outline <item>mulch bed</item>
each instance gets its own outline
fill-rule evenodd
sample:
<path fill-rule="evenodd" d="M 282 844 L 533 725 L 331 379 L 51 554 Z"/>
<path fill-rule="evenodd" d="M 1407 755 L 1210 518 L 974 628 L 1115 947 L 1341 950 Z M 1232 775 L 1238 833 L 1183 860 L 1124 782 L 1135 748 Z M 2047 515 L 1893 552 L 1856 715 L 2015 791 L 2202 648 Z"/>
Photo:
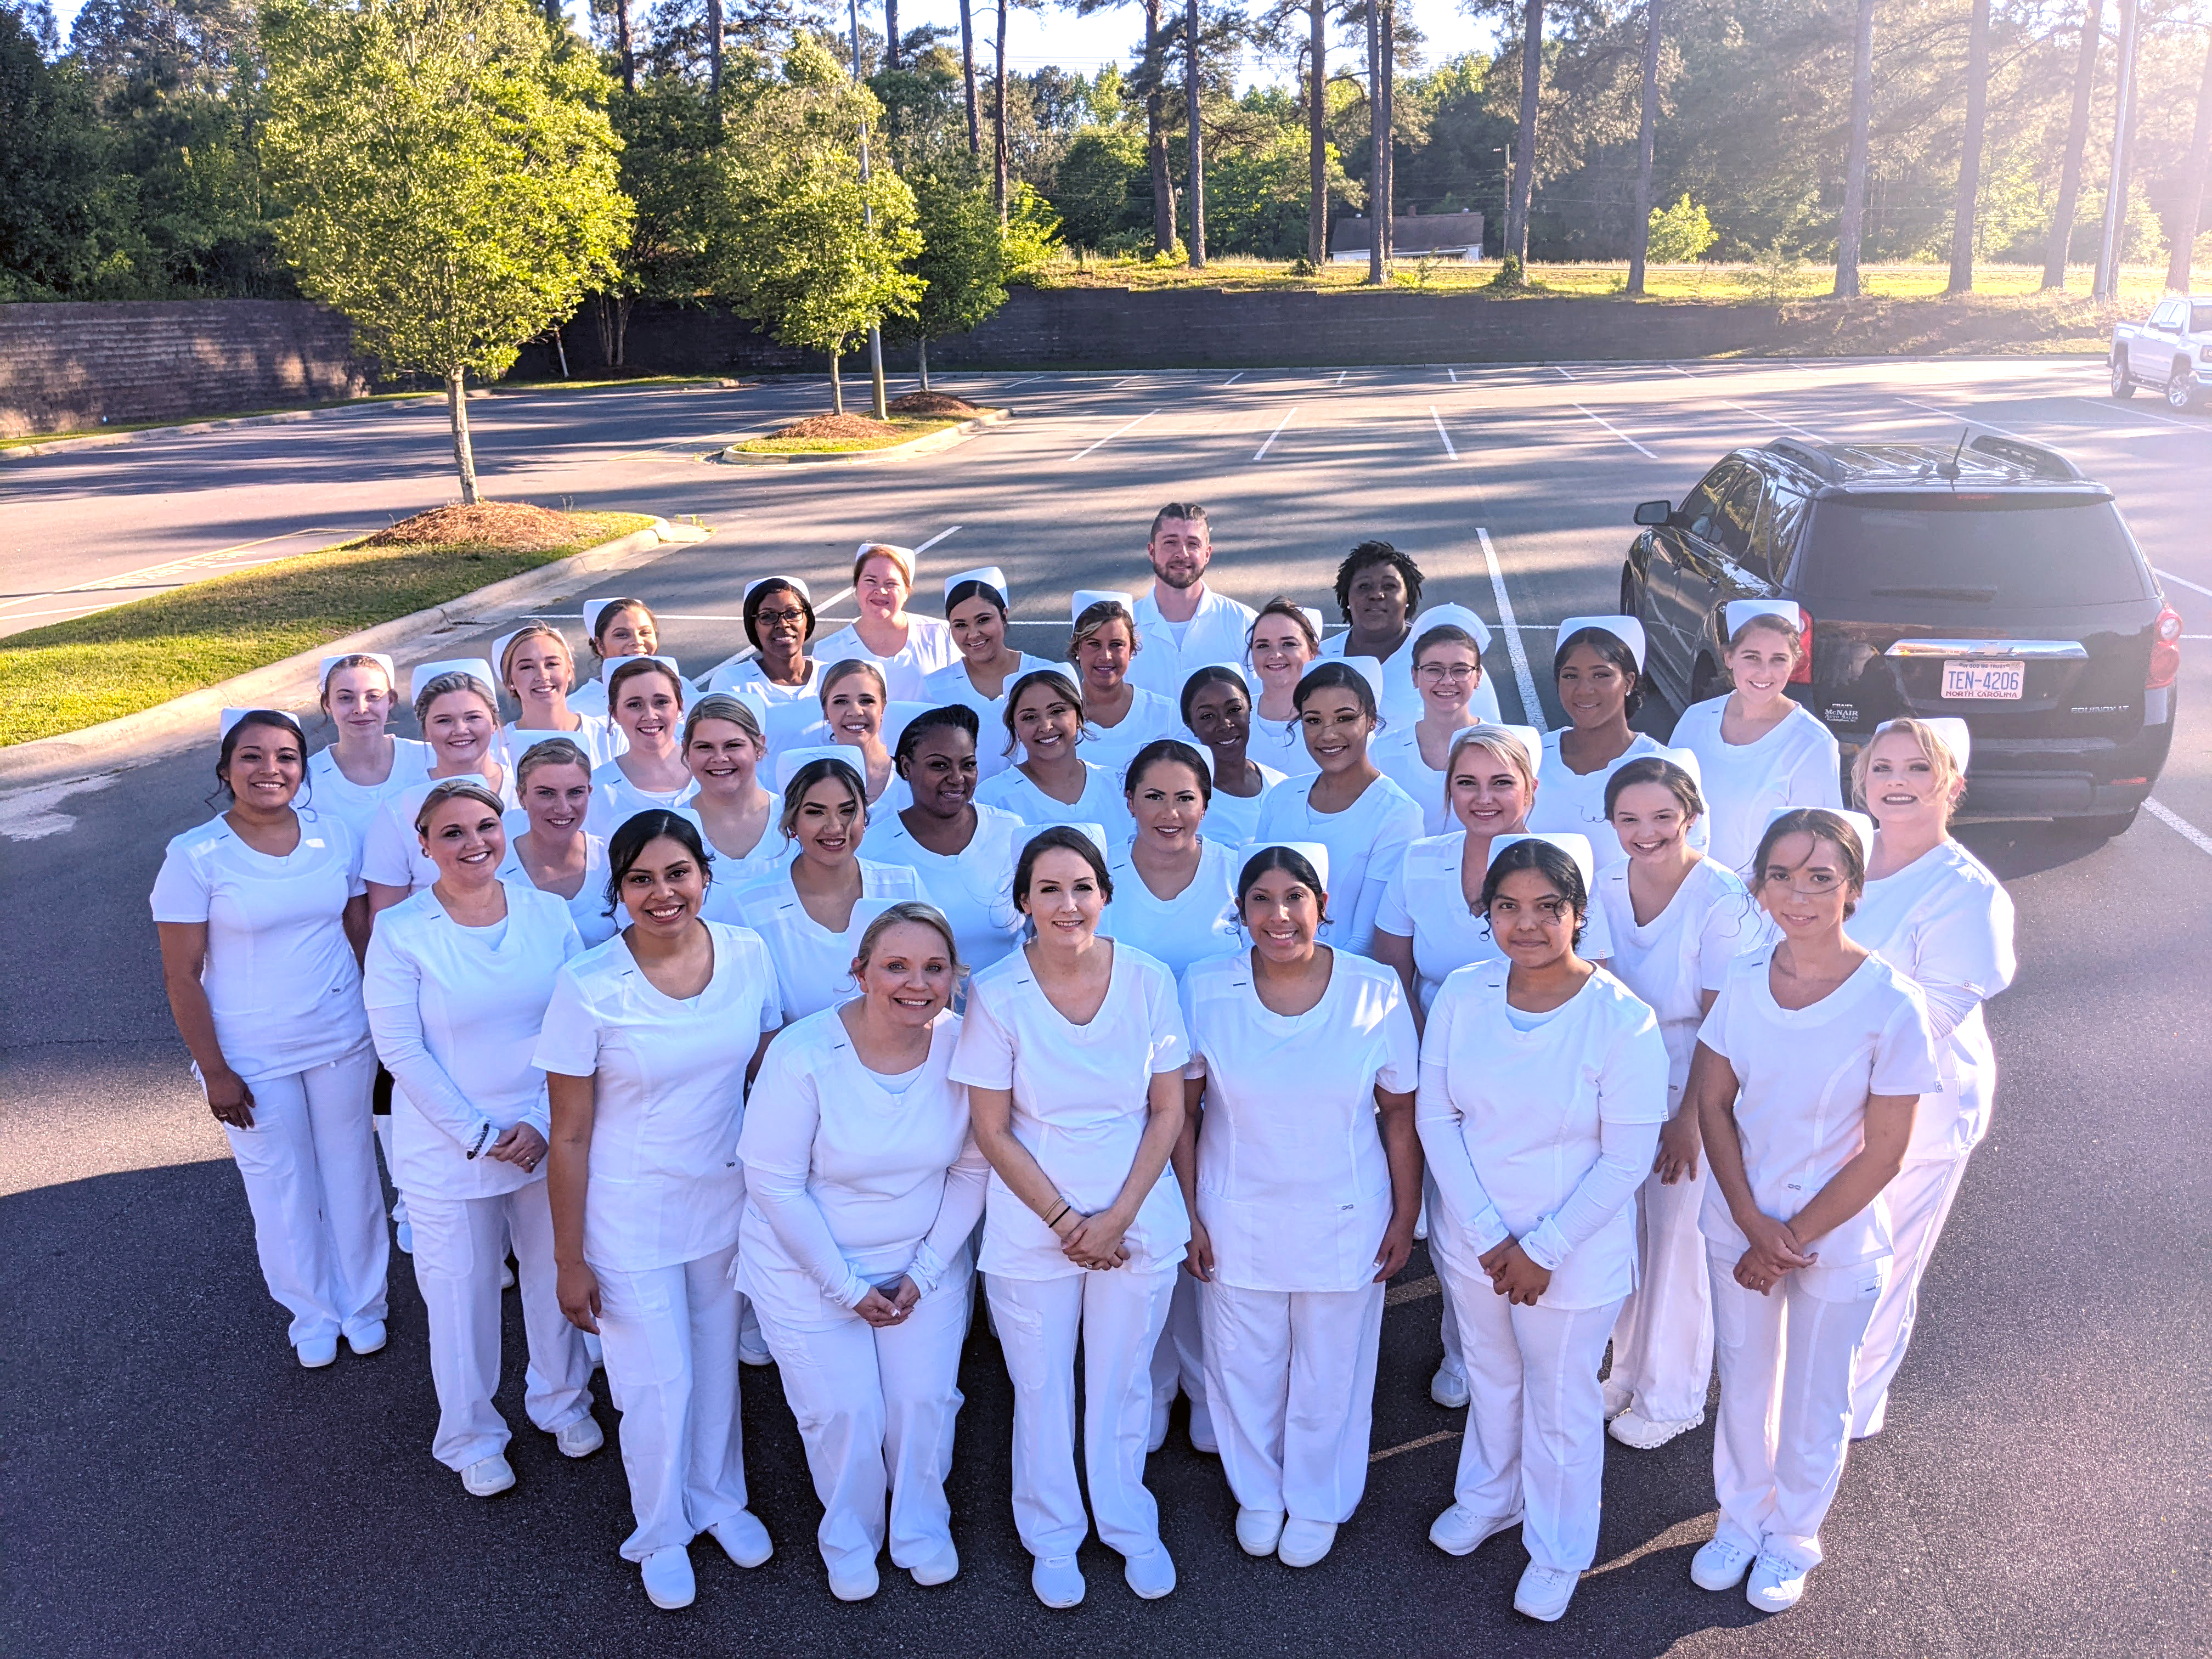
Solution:
<path fill-rule="evenodd" d="M 570 515 L 524 503 L 480 502 L 473 506 L 449 505 L 414 515 L 364 539 L 362 546 L 382 547 L 439 544 L 532 551 L 574 543 L 587 527 Z"/>
<path fill-rule="evenodd" d="M 894 414 L 969 417 L 982 412 L 980 407 L 961 398 L 933 391 L 911 392 L 890 402 L 887 407 Z"/>
<path fill-rule="evenodd" d="M 876 421 L 871 417 L 849 413 L 809 417 L 787 425 L 766 435 L 771 439 L 829 439 L 848 440 L 878 439 L 898 435 L 899 428 L 894 425 Z"/>

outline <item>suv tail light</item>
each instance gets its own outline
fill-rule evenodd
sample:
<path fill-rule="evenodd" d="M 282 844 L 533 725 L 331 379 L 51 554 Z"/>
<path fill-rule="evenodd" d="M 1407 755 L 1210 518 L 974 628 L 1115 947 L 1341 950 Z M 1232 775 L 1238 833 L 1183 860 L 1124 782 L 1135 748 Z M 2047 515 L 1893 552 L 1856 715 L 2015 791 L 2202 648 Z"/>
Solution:
<path fill-rule="evenodd" d="M 1799 659 L 1788 681 L 1791 684 L 1810 684 L 1813 679 L 1812 661 L 1814 638 L 1814 619 L 1801 604 L 1798 609 L 1801 623 Z"/>
<path fill-rule="evenodd" d="M 2183 627 L 2182 617 L 2172 606 L 2163 606 L 2154 625 L 2154 635 L 2150 652 L 2146 690 L 2166 689 L 2175 684 L 2180 662 L 2179 641 Z"/>

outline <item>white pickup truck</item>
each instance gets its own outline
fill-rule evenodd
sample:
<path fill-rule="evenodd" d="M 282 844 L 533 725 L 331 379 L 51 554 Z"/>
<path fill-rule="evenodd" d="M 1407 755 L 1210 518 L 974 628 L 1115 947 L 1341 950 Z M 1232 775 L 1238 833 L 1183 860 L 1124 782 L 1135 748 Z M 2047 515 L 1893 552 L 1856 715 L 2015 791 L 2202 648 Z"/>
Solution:
<path fill-rule="evenodd" d="M 2118 398 L 2130 398 L 2139 386 L 2162 391 L 2171 408 L 2189 410 L 2212 390 L 2212 298 L 2170 296 L 2158 303 L 2145 323 L 2116 325 L 2109 359 L 2112 395 Z"/>

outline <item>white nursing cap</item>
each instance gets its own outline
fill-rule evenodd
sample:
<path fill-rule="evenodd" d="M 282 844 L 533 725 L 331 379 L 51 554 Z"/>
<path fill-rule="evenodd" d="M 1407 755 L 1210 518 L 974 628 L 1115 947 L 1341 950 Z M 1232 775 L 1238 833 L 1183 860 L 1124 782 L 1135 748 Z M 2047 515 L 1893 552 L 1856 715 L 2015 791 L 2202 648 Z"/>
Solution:
<path fill-rule="evenodd" d="M 1870 855 L 1876 827 L 1874 819 L 1865 813 L 1844 809 L 1822 809 L 1831 811 L 1848 826 L 1857 839 L 1863 860 Z M 1803 809 L 1778 806 L 1768 812 L 1762 832 L 1786 813 Z M 1753 886 L 1756 886 L 1758 872 L 1754 871 L 1751 878 Z"/>
<path fill-rule="evenodd" d="M 1583 835 L 1569 832 L 1523 832 L 1494 836 L 1490 846 L 1489 862 L 1493 866 L 1502 850 L 1513 843 L 1526 841 L 1547 842 L 1565 852 L 1572 859 L 1583 880 L 1586 896 L 1594 890 L 1595 864 L 1590 840 Z"/>
<path fill-rule="evenodd" d="M 1336 659 L 1356 670 L 1368 681 L 1379 709 L 1385 696 L 1386 672 L 1381 659 L 1370 656 L 1346 656 Z M 1314 666 L 1318 667 L 1320 664 L 1317 660 Z"/>
<path fill-rule="evenodd" d="M 901 565 L 910 586 L 918 563 L 918 555 L 915 550 L 902 545 L 879 540 L 868 540 L 858 544 L 854 556 L 856 562 L 870 554 L 884 554 L 892 557 Z"/>
<path fill-rule="evenodd" d="M 479 681 L 487 690 L 495 691 L 498 682 L 489 663 L 481 658 L 441 659 L 418 665 L 411 670 L 409 691 L 410 702 L 420 696 L 422 688 L 432 679 L 447 673 L 465 673 Z"/>
<path fill-rule="evenodd" d="M 996 565 L 964 570 L 945 578 L 942 591 L 948 601 L 953 590 L 963 583 L 971 581 L 979 582 L 989 587 L 996 592 L 1003 605 L 1010 605 L 1011 596 L 1009 586 L 1003 569 Z"/>
<path fill-rule="evenodd" d="M 366 657 L 381 665 L 388 684 L 397 686 L 396 669 L 392 658 L 387 654 L 380 653 L 350 653 L 343 654 L 325 657 L 319 665 L 319 689 L 326 689 L 329 678 L 341 663 L 354 658 Z"/>
<path fill-rule="evenodd" d="M 753 714 L 764 731 L 769 706 L 765 696 L 757 685 L 743 684 L 717 692 L 706 693 L 694 702 L 704 702 L 707 696 L 727 697 L 744 705 Z"/>
<path fill-rule="evenodd" d="M 768 585 L 774 584 L 786 586 L 798 592 L 810 607 L 812 604 L 811 592 L 805 580 L 795 577 L 776 574 L 754 578 L 746 583 L 740 600 L 749 599 L 756 590 Z"/>
<path fill-rule="evenodd" d="M 1083 612 L 1093 604 L 1103 602 L 1117 602 L 1133 619 L 1134 599 L 1127 592 L 1106 590 L 1077 590 L 1071 598 L 1071 623 L 1079 619 Z"/>
<path fill-rule="evenodd" d="M 1410 641 L 1418 641 L 1424 633 L 1437 626 L 1453 625 L 1464 629 L 1476 641 L 1479 652 L 1486 652 L 1492 644 L 1492 633 L 1486 623 L 1468 607 L 1454 603 L 1446 603 L 1430 607 L 1413 621 L 1408 635 Z"/>
<path fill-rule="evenodd" d="M 1060 826 L 1037 826 L 1036 830 L 1023 844 L 1023 850 L 1035 837 L 1035 834 L 1041 833 L 1047 828 L 1058 827 L 1073 830 L 1084 835 L 1099 851 L 1102 856 L 1111 861 L 1112 848 L 1104 826 L 1099 823 L 1085 821 L 1072 823 Z"/>
<path fill-rule="evenodd" d="M 1640 672 L 1646 660 L 1646 635 L 1642 623 L 1633 617 L 1613 614 L 1577 616 L 1567 619 L 1560 624 L 1556 636 L 1555 651 L 1576 633 L 1588 628 L 1607 631 L 1626 646 Z"/>
<path fill-rule="evenodd" d="M 1732 640 L 1741 629 L 1756 617 L 1768 616 L 1778 617 L 1802 634 L 1804 625 L 1802 611 L 1796 601 L 1778 599 L 1739 599 L 1729 601 L 1724 608 L 1724 618 L 1728 638 Z"/>
<path fill-rule="evenodd" d="M 1540 768 L 1543 750 L 1542 734 L 1534 726 L 1521 725 L 1480 723 L 1481 728 L 1492 732 L 1502 732 L 1511 738 L 1522 751 L 1532 775 Z M 1454 734 L 1455 747 L 1466 732 L 1479 728 L 1471 726 Z"/>
<path fill-rule="evenodd" d="M 1972 736 L 1966 723 L 1961 717 L 1921 718 L 1919 723 L 1928 727 L 1950 753 L 1961 775 L 1967 770 L 1972 750 Z M 1875 728 L 1875 736 L 1878 738 L 1896 722 L 1886 721 Z"/>
<path fill-rule="evenodd" d="M 1242 662 L 1224 660 L 1197 666 L 1186 675 L 1183 686 L 1177 694 L 1188 690 L 1192 680 L 1212 670 L 1221 670 L 1234 675 L 1245 685 L 1249 695 L 1254 690 L 1255 676 L 1249 665 Z"/>
<path fill-rule="evenodd" d="M 786 793 L 793 776 L 804 766 L 817 760 L 832 760 L 842 763 L 860 777 L 865 794 L 866 775 L 857 750 L 846 745 L 818 744 L 794 748 L 778 753 L 775 763 L 775 787 L 778 793 Z"/>
<path fill-rule="evenodd" d="M 542 618 L 530 618 L 522 626 L 501 635 L 493 642 L 489 654 L 489 661 L 495 665 L 504 663 L 510 645 L 526 631 L 550 628 L 557 635 L 561 632 L 557 626 Z M 562 635 L 563 645 L 567 643 L 565 635 Z"/>
<path fill-rule="evenodd" d="M 218 723 L 218 739 L 227 738 L 231 731 L 248 714 L 258 711 L 246 708 L 224 708 L 220 711 Z"/>
<path fill-rule="evenodd" d="M 1329 858 L 1328 847 L 1322 842 L 1280 840 L 1277 841 L 1255 841 L 1246 843 L 1238 849 L 1237 860 L 1239 871 L 1261 853 L 1276 848 L 1297 854 L 1311 864 L 1322 889 L 1326 892 L 1329 880 Z"/>
<path fill-rule="evenodd" d="M 599 616 L 611 606 L 620 604 L 626 604 L 642 606 L 642 602 L 629 596 L 616 596 L 609 598 L 585 599 L 580 605 L 580 612 L 587 632 L 596 637 Z"/>
<path fill-rule="evenodd" d="M 617 670 L 640 661 L 650 660 L 663 665 L 682 683 L 682 676 L 676 658 L 662 653 L 647 654 L 606 659 L 603 661 L 599 678 L 603 684 L 608 683 Z"/>

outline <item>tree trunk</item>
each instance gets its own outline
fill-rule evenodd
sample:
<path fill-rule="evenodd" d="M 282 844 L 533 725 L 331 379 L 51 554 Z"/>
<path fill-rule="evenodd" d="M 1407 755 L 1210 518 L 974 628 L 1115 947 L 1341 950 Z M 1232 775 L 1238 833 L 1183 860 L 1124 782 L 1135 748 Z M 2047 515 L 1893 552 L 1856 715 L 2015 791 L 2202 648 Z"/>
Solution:
<path fill-rule="evenodd" d="M 556 30 L 562 29 L 565 24 L 565 13 L 562 0 L 543 0 L 542 9 L 549 26 Z"/>
<path fill-rule="evenodd" d="M 710 94 L 718 95 L 721 88 L 723 72 L 723 50 L 726 25 L 723 0 L 707 0 L 708 82 Z"/>
<path fill-rule="evenodd" d="M 1662 21 L 1662 0 L 1646 0 L 1647 19 L 1643 67 L 1638 149 L 1638 168 L 1634 200 L 1630 267 L 1626 292 L 1640 296 L 1645 293 L 1657 111 L 1658 78 Z"/>
<path fill-rule="evenodd" d="M 1382 77 L 1382 103 L 1383 140 L 1382 150 L 1383 210 L 1379 220 L 1386 274 L 1391 270 L 1395 253 L 1395 0 L 1382 0 L 1380 47 Z"/>
<path fill-rule="evenodd" d="M 2140 31 L 2141 0 L 2120 0 L 2121 29 L 2115 100 L 2112 149 L 2097 271 L 2092 297 L 2107 301 L 2117 298 L 2124 253 L 2131 140 L 2135 113 L 2136 67 Z"/>
<path fill-rule="evenodd" d="M 2045 289 L 2063 289 L 2088 132 L 2101 33 L 2102 0 L 2086 0 L 2081 34 L 2072 91 L 2072 105 L 2054 218 L 2041 285 Z"/>
<path fill-rule="evenodd" d="M 614 0 L 617 40 L 623 88 L 626 94 L 635 91 L 635 58 L 629 0 Z"/>
<path fill-rule="evenodd" d="M 2182 182 L 2168 216 L 2169 263 L 2166 286 L 2170 291 L 2187 293 L 2191 283 L 2194 244 L 2197 235 L 2208 171 L 2212 169 L 2212 39 L 2208 39 L 2206 60 L 2197 94 L 2190 148 L 2185 158 Z"/>
<path fill-rule="evenodd" d="M 830 384 L 833 414 L 841 416 L 846 413 L 842 390 L 841 368 L 842 341 L 830 353 Z"/>
<path fill-rule="evenodd" d="M 1367 0 L 1365 9 L 1370 128 L 1370 177 L 1367 210 L 1370 235 L 1369 284 L 1380 286 L 1384 281 L 1384 239 L 1383 219 L 1388 210 L 1384 199 L 1384 120 L 1382 107 L 1381 33 L 1381 0 Z"/>
<path fill-rule="evenodd" d="M 1147 153 L 1154 198 L 1154 234 L 1157 252 L 1170 252 L 1177 238 L 1177 215 L 1164 130 L 1164 66 L 1161 25 L 1161 0 L 1145 0 Z"/>
<path fill-rule="evenodd" d="M 918 339 L 917 349 L 918 372 L 920 389 L 927 393 L 930 389 L 929 374 L 927 356 L 927 337 Z"/>
<path fill-rule="evenodd" d="M 979 102 L 975 70 L 972 22 L 972 0 L 961 0 L 959 7 L 964 101 L 969 146 L 971 156 L 981 158 Z"/>
<path fill-rule="evenodd" d="M 478 502 L 477 480 L 473 458 L 466 406 L 465 374 L 462 369 L 449 370 L 447 383 L 454 459 L 459 481 L 462 505 L 473 506 Z"/>
<path fill-rule="evenodd" d="M 1006 36 L 1009 0 L 998 0 L 997 7 L 994 106 L 994 193 L 999 217 L 1002 227 L 1007 217 L 1009 177 L 1009 153 L 1006 125 Z"/>
<path fill-rule="evenodd" d="M 897 0 L 884 0 L 886 33 L 886 49 L 885 67 L 893 70 L 899 69 L 899 32 L 897 20 Z"/>
<path fill-rule="evenodd" d="M 1960 295 L 1972 291 L 1978 202 L 1986 115 L 1990 0 L 1973 0 L 1970 27 L 1966 108 L 1960 173 L 1956 201 L 1948 294 Z"/>
<path fill-rule="evenodd" d="M 562 379 L 566 380 L 571 377 L 565 353 L 565 345 L 561 327 L 556 324 L 552 330 L 553 341 L 556 346 L 560 372 Z"/>
<path fill-rule="evenodd" d="M 1525 264 L 1528 252 L 1542 67 L 1541 50 L 1544 0 L 1526 0 L 1519 114 L 1513 162 L 1513 179 L 1504 251 Z"/>
<path fill-rule="evenodd" d="M 1309 0 L 1310 81 L 1309 88 L 1310 167 L 1309 260 L 1318 268 L 1328 261 L 1328 183 L 1326 119 L 1327 0 Z"/>
<path fill-rule="evenodd" d="M 1867 191 L 1872 88 L 1872 49 L 1875 0 L 1859 0 L 1856 28 L 1850 131 L 1847 149 L 1845 188 L 1838 233 L 1838 261 L 1832 294 L 1837 297 L 1857 297 L 1861 291 L 1859 266 Z"/>
<path fill-rule="evenodd" d="M 1201 113 L 1200 25 L 1199 0 L 1187 0 L 1185 22 L 1186 43 L 1186 100 L 1188 131 L 1187 193 L 1190 228 L 1188 263 L 1192 269 L 1203 269 L 1206 264 L 1204 214 L 1204 164 Z"/>

